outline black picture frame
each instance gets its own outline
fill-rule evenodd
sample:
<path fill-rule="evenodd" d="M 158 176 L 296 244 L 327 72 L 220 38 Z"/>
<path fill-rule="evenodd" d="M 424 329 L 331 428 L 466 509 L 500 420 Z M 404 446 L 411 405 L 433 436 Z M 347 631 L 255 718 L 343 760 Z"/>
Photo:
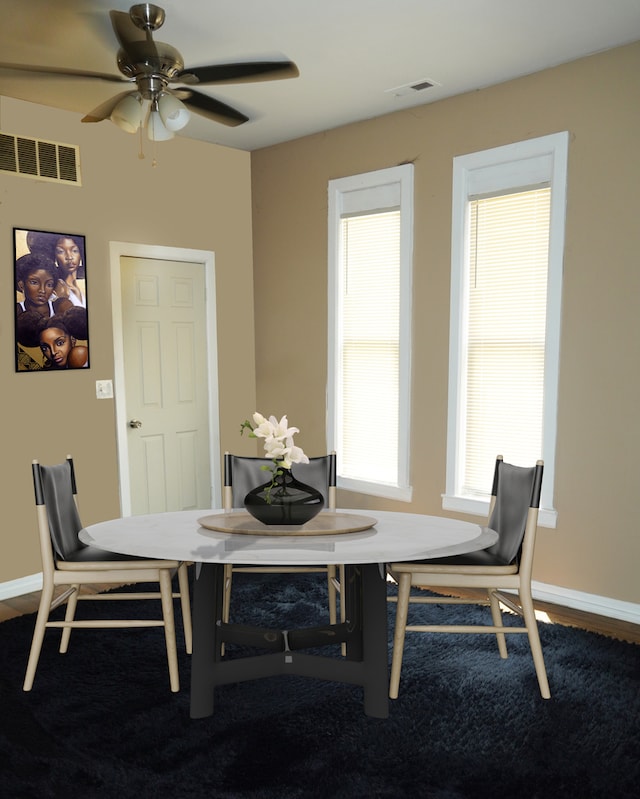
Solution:
<path fill-rule="evenodd" d="M 15 306 L 15 372 L 56 372 L 90 367 L 89 327 L 87 295 L 86 238 L 83 234 L 38 230 L 14 227 L 13 231 Z"/>

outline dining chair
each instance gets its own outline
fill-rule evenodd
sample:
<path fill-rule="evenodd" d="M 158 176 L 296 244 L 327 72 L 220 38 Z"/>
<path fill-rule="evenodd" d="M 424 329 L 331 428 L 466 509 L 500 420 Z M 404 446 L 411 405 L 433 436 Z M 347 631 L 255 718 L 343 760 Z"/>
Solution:
<path fill-rule="evenodd" d="M 180 597 L 186 652 L 192 653 L 192 633 L 187 564 L 174 560 L 153 560 L 108 552 L 85 544 L 78 538 L 83 526 L 79 517 L 75 471 L 72 456 L 68 456 L 65 462 L 47 467 L 34 460 L 32 466 L 37 518 L 43 573 L 43 585 L 23 688 L 26 692 L 32 689 L 45 634 L 47 628 L 62 628 L 59 653 L 67 653 L 72 628 L 119 628 L 164 627 L 171 691 L 180 690 L 173 604 L 174 598 Z M 152 600 L 161 600 L 162 618 L 108 619 L 77 619 L 75 614 L 79 600 Z M 139 583 L 159 583 L 159 591 L 130 592 L 81 593 L 82 585 L 119 586 Z M 67 602 L 64 621 L 50 620 L 51 611 Z M 173 593 L 172 577 L 177 571 L 179 592 Z M 57 586 L 67 587 L 59 596 L 53 597 Z"/>
<path fill-rule="evenodd" d="M 272 467 L 273 461 L 266 458 L 238 456 L 225 451 L 224 462 L 223 508 L 227 512 L 244 507 L 244 498 L 251 489 L 265 483 L 266 479 L 264 467 Z M 326 574 L 327 578 L 330 623 L 335 624 L 337 616 L 337 596 L 340 582 L 339 578 L 340 568 L 334 565 L 320 566 L 263 566 L 259 564 L 243 566 L 227 564 L 225 568 L 224 591 L 224 617 L 227 622 L 229 618 L 233 572 L 252 573 L 291 573 L 314 572 Z M 320 491 L 324 497 L 325 509 L 336 510 L 336 453 L 332 452 L 324 456 L 309 458 L 309 464 L 295 464 L 295 478 Z"/>
<path fill-rule="evenodd" d="M 398 695 L 406 631 L 474 634 L 479 633 L 492 633 L 496 635 L 499 653 L 502 658 L 507 658 L 506 634 L 527 634 L 542 698 L 551 698 L 531 593 L 531 579 L 544 463 L 540 461 L 533 467 L 521 467 L 505 463 L 499 455 L 496 461 L 489 513 L 488 527 L 498 533 L 498 541 L 490 548 L 462 555 L 423 561 L 390 563 L 387 571 L 398 584 L 397 597 L 389 596 L 389 601 L 397 601 L 390 683 L 390 697 L 396 699 Z M 409 605 L 414 604 L 474 604 L 490 606 L 493 624 L 489 625 L 408 624 Z M 437 590 L 442 588 L 483 589 L 480 596 L 461 597 L 437 595 L 411 594 L 412 587 Z M 504 625 L 500 603 L 523 619 L 520 625 Z"/>

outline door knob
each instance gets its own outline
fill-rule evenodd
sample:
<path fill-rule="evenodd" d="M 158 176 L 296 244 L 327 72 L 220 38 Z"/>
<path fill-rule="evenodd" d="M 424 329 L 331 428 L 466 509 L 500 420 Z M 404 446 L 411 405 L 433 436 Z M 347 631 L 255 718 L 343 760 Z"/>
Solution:
<path fill-rule="evenodd" d="M 132 428 L 138 428 L 142 427 L 142 423 L 140 420 L 136 419 L 131 419 L 129 422 L 129 426 Z"/>

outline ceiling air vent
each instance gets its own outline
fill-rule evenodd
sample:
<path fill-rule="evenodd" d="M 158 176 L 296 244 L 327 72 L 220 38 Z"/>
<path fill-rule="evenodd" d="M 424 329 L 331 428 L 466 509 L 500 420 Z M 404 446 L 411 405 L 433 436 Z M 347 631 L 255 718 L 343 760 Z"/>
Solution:
<path fill-rule="evenodd" d="M 69 185 L 81 185 L 79 158 L 79 146 L 64 144 L 49 141 L 0 133 L 0 171 L 37 179 Z"/>
<path fill-rule="evenodd" d="M 430 78 L 423 78 L 407 84 L 385 90 L 386 93 L 390 93 L 397 97 L 403 97 L 416 94 L 425 90 L 440 86 L 441 84 Z"/>

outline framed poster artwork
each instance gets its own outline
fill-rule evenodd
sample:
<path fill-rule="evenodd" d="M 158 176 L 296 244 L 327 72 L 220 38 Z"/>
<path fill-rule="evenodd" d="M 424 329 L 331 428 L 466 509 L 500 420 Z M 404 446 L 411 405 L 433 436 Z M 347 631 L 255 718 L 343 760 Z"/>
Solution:
<path fill-rule="evenodd" d="M 57 371 L 89 367 L 89 336 L 87 302 L 86 242 L 84 236 L 67 232 L 54 232 L 14 228 L 14 278 L 16 299 L 15 314 L 16 372 L 45 371 Z"/>

